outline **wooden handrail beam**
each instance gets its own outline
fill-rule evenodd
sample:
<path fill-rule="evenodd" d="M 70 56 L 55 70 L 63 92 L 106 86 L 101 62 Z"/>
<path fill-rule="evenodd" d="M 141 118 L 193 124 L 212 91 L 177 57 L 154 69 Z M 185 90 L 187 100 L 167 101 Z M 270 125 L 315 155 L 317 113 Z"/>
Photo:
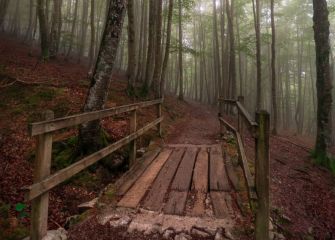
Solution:
<path fill-rule="evenodd" d="M 149 130 L 163 121 L 163 117 L 162 117 L 155 120 L 144 127 L 122 139 L 99 151 L 91 155 L 86 157 L 79 161 L 63 169 L 41 181 L 30 186 L 25 189 L 29 190 L 26 196 L 26 201 L 30 201 L 43 194 L 80 172 L 105 157 L 134 140 L 145 133 L 145 132 Z"/>
<path fill-rule="evenodd" d="M 163 99 L 157 99 L 157 100 L 142 102 L 123 106 L 115 107 L 98 111 L 89 112 L 75 115 L 67 117 L 60 118 L 48 121 L 44 121 L 30 124 L 29 129 L 30 136 L 34 136 L 42 134 L 47 133 L 53 132 L 61 129 L 75 126 L 83 123 L 108 117 L 127 112 L 133 111 L 137 109 L 163 103 Z"/>
<path fill-rule="evenodd" d="M 253 119 L 249 113 L 241 103 L 237 101 L 236 104 L 237 107 L 242 116 L 243 116 L 251 127 L 257 127 L 258 125 Z"/>

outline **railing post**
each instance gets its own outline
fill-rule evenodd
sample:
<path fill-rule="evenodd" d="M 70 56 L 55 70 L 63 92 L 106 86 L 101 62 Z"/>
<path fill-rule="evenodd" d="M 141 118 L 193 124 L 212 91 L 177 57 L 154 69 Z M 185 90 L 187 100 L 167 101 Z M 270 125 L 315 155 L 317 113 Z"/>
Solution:
<path fill-rule="evenodd" d="M 158 103 L 160 104 L 157 104 L 157 118 L 161 118 L 162 114 L 162 103 Z M 158 133 L 159 136 L 162 137 L 162 126 L 160 122 L 157 127 Z"/>
<path fill-rule="evenodd" d="M 52 133 L 45 133 L 47 134 L 37 135 L 37 149 L 34 170 L 34 183 L 36 183 L 47 178 L 50 174 L 51 161 L 52 149 Z M 48 212 L 49 196 L 48 192 L 36 198 L 32 202 L 31 225 L 31 240 L 40 240 L 47 234 L 48 222 Z M 54 113 L 51 111 L 46 111 L 44 115 L 44 120 L 50 120 L 54 119 Z"/>
<path fill-rule="evenodd" d="M 129 163 L 131 167 L 135 162 L 136 160 L 136 151 L 137 153 L 136 144 L 136 139 L 130 142 L 129 157 Z M 131 112 L 130 121 L 130 134 L 131 134 L 137 131 L 137 110 L 135 110 Z"/>
<path fill-rule="evenodd" d="M 256 189 L 258 196 L 258 201 L 256 215 L 256 240 L 262 240 L 269 239 L 269 222 L 270 214 L 269 191 L 269 174 L 270 170 L 269 165 L 269 146 L 270 116 L 268 112 L 264 111 L 256 112 L 256 120 L 258 124 L 257 134 L 256 139 L 256 173 L 255 172 Z"/>

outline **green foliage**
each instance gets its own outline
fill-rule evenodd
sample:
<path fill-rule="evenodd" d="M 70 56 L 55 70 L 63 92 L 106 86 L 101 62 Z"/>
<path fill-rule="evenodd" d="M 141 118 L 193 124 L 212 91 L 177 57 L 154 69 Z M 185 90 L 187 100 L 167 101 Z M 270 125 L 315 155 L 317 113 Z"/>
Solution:
<path fill-rule="evenodd" d="M 18 214 L 18 217 L 22 219 L 23 218 L 27 217 L 28 215 L 28 214 L 25 210 L 27 206 L 25 204 L 21 203 L 17 203 L 15 206 L 15 210 Z"/>

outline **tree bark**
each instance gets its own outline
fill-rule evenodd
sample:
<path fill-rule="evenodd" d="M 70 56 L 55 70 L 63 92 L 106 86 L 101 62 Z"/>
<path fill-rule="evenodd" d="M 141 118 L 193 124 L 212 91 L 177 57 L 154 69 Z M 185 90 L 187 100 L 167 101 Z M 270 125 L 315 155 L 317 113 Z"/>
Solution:
<path fill-rule="evenodd" d="M 45 12 L 45 1 L 43 0 L 37 0 L 37 10 L 40 28 L 41 49 L 41 55 L 42 59 L 47 60 L 49 59 L 49 42 L 48 35 L 47 22 Z"/>
<path fill-rule="evenodd" d="M 332 93 L 332 84 L 330 76 L 330 43 L 329 36 L 330 32 L 329 28 L 330 26 L 328 18 L 329 13 L 326 0 L 313 0 L 313 6 L 314 14 L 313 18 L 314 24 L 314 34 L 316 53 L 317 83 L 316 81 L 317 91 L 317 134 L 315 148 L 315 153 L 317 158 L 321 164 L 328 167 L 329 165 L 329 159 L 327 156 L 328 151 L 331 144 L 331 135 L 332 131 L 331 122 Z"/>
<path fill-rule="evenodd" d="M 0 3 L 0 30 L 3 29 L 3 25 L 5 18 L 6 12 L 7 14 L 7 9 L 9 4 L 9 0 L 1 0 Z"/>
<path fill-rule="evenodd" d="M 272 133 L 277 136 L 277 117 L 278 113 L 277 106 L 277 101 L 276 82 L 276 32 L 275 27 L 274 8 L 274 0 L 271 0 L 271 19 L 272 39 L 272 43 L 271 50 L 272 54 L 271 59 L 271 67 L 272 91 L 272 97 L 273 117 L 273 128 Z"/>
<path fill-rule="evenodd" d="M 60 39 L 61 35 L 62 21 L 62 14 L 61 10 L 62 4 L 62 0 L 53 0 L 53 7 L 52 20 L 50 36 L 50 56 L 51 58 L 55 58 L 56 57 L 58 52 Z"/>
<path fill-rule="evenodd" d="M 95 4 L 94 0 L 91 0 L 91 8 L 90 19 L 91 35 L 91 39 L 89 55 L 89 65 L 91 66 L 94 61 L 95 55 Z"/>
<path fill-rule="evenodd" d="M 165 91 L 166 73 L 167 68 L 169 60 L 170 52 L 171 33 L 172 25 L 172 19 L 174 4 L 174 0 L 169 0 L 168 19 L 166 34 L 167 34 L 166 39 L 165 53 L 163 62 L 162 71 L 161 81 L 160 85 L 161 96 L 164 97 Z"/>
<path fill-rule="evenodd" d="M 178 21 L 179 29 L 179 48 L 178 46 L 179 54 L 179 97 L 178 95 L 179 100 L 184 100 L 184 96 L 183 81 L 183 45 L 182 41 L 183 39 L 182 20 L 182 0 L 179 0 L 179 17 Z"/>
<path fill-rule="evenodd" d="M 84 112 L 94 111 L 103 109 L 108 96 L 108 94 L 110 87 L 112 72 L 114 67 L 117 51 L 120 41 L 126 6 L 126 0 L 111 0 L 109 5 L 105 28 L 103 32 L 100 50 L 99 51 L 91 79 L 91 83 L 84 107 Z M 103 143 L 102 140 L 102 129 L 99 121 L 95 121 L 81 125 L 79 132 L 79 150 L 83 153 L 93 152 L 100 148 Z"/>
<path fill-rule="evenodd" d="M 128 87 L 132 89 L 134 87 L 136 74 L 137 64 L 136 47 L 135 38 L 136 40 L 134 17 L 134 0 L 128 0 L 127 8 L 128 22 L 128 65 L 127 69 L 128 81 Z"/>

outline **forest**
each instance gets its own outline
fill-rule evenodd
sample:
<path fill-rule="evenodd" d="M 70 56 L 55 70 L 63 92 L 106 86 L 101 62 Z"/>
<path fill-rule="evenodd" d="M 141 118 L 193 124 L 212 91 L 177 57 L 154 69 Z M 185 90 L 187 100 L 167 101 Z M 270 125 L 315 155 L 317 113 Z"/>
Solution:
<path fill-rule="evenodd" d="M 333 103 L 335 72 L 335 0 L 0 0 L 0 239 L 200 239 L 335 239 L 335 130 L 335 107 Z"/>

